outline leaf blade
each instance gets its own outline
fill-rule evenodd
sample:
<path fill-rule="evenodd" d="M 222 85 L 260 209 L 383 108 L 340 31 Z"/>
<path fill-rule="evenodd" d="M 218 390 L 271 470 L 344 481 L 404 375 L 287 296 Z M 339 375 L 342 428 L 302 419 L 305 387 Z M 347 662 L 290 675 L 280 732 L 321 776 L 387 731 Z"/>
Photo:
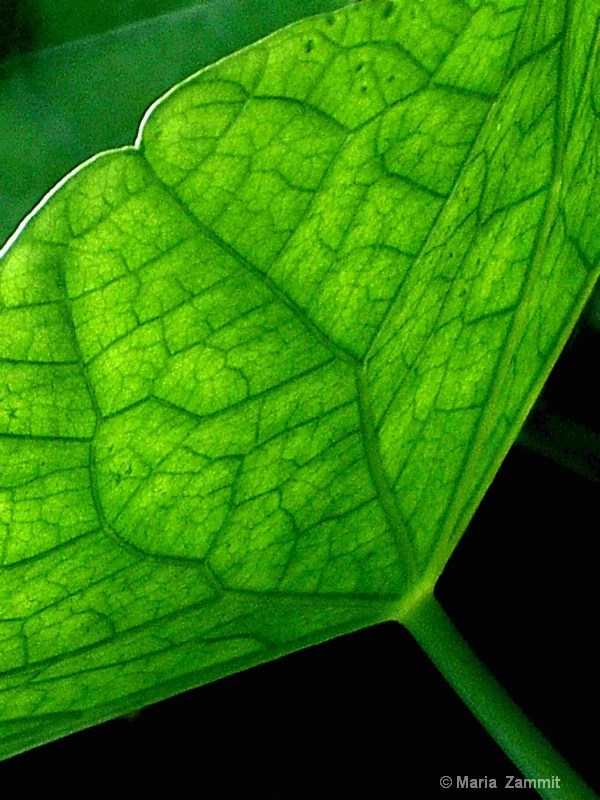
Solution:
<path fill-rule="evenodd" d="M 448 362 L 463 394 L 479 390 L 478 343 L 495 393 L 494 414 L 504 391 L 514 427 L 540 381 L 524 364 L 521 395 L 503 381 L 514 354 L 527 363 L 530 343 L 515 334 L 505 348 L 509 312 L 519 313 L 518 334 L 528 317 L 519 292 L 527 271 L 545 273 L 548 253 L 561 255 L 560 303 L 547 307 L 541 286 L 532 294 L 551 321 L 542 372 L 592 285 L 569 271 L 572 258 L 596 264 L 598 242 L 580 220 L 592 213 L 596 173 L 589 141 L 598 135 L 592 94 L 596 54 L 588 36 L 587 72 L 572 108 L 563 181 L 553 180 L 548 94 L 525 109 L 514 100 L 535 79 L 551 86 L 552 39 L 510 49 L 519 24 L 517 9 L 467 7 L 447 1 L 441 26 L 438 3 L 408 5 L 394 18 L 394 4 L 366 3 L 332 17 L 302 23 L 186 81 L 151 110 L 136 146 L 97 157 L 59 188 L 3 254 L 0 289 L 7 330 L 18 317 L 24 330 L 3 344 L 0 377 L 6 403 L 1 439 L 13 461 L 0 474 L 6 507 L 2 578 L 7 648 L 3 692 L 7 754 L 46 730 L 71 729 L 344 631 L 403 614 L 420 593 L 429 593 L 455 542 L 450 535 L 471 511 L 470 498 L 517 430 L 501 429 L 482 464 L 469 459 L 469 445 L 497 430 L 490 422 L 478 423 L 470 400 L 451 408 L 465 413 L 461 429 L 433 420 L 430 440 L 414 433 L 412 410 L 437 398 L 428 383 L 430 372 L 441 387 Z M 464 312 L 464 284 L 469 282 L 473 325 L 484 320 L 486 335 L 459 341 L 455 323 Z M 551 235 L 560 202 L 573 235 L 568 259 Z M 518 140 L 521 156 L 506 166 L 510 181 L 497 180 L 486 161 L 501 160 Z M 394 485 L 406 450 L 411 450 L 416 480 Z M 470 52 L 488 53 L 485 71 L 467 70 L 464 63 Z M 506 35 L 500 51 L 484 49 L 488 30 Z M 585 181 L 568 165 L 587 157 L 593 179 Z M 486 244 L 497 259 L 486 259 L 487 281 L 475 281 Z M 490 305 L 494 280 L 505 294 L 501 307 Z M 448 141 L 427 123 L 429 116 L 447 125 Z M 486 355 L 491 341 L 500 355 L 500 371 Z M 519 265 L 521 280 L 515 282 L 507 254 Z M 413 448 L 433 444 L 429 460 Z M 537 346 L 539 328 L 525 329 Z M 436 35 L 421 35 L 426 20 Z"/>

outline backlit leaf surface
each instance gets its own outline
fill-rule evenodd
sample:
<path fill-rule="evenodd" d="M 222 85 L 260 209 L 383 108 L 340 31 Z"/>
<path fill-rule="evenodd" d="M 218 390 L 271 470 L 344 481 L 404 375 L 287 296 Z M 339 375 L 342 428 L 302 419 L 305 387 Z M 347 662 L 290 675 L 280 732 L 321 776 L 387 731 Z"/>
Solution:
<path fill-rule="evenodd" d="M 101 3 L 85 3 L 81 0 L 9 0 L 8 6 L 19 5 L 20 13 L 30 27 L 31 40 L 25 43 L 35 50 L 3 59 L 2 27 L 11 25 L 0 3 L 0 221 L 0 244 L 4 244 L 22 219 L 53 184 L 79 164 L 99 152 L 133 141 L 143 111 L 161 94 L 197 70 L 307 15 L 333 11 L 348 3 L 340 0 L 207 0 L 192 5 L 186 0 L 105 0 Z"/>
<path fill-rule="evenodd" d="M 403 614 L 420 594 L 429 593 L 516 434 L 596 280 L 599 253 L 598 130 L 599 87 L 597 7 L 581 0 L 373 2 L 292 26 L 194 76 L 170 92 L 147 114 L 136 146 L 101 154 L 60 185 L 14 237 L 2 258 L 0 277 L 0 731 L 5 755 L 337 634 Z"/>

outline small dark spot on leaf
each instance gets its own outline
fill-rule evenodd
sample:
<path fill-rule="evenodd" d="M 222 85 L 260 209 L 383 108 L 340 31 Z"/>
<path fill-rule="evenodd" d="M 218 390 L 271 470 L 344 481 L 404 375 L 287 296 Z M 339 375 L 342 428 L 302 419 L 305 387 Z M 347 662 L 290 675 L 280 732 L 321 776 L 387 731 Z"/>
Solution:
<path fill-rule="evenodd" d="M 383 13 L 382 15 L 383 19 L 389 19 L 394 13 L 396 9 L 395 8 L 395 4 L 392 2 L 388 2 L 384 8 Z"/>
<path fill-rule="evenodd" d="M 361 88 L 361 92 L 366 93 L 367 91 L 367 87 L 366 85 L 362 85 Z"/>
<path fill-rule="evenodd" d="M 314 48 L 314 44 L 313 40 L 308 40 L 306 41 L 305 46 L 305 51 L 306 53 L 310 53 L 313 49 Z"/>
<path fill-rule="evenodd" d="M 356 71 L 357 73 L 361 71 L 363 69 L 364 65 L 363 63 L 359 63 L 356 67 Z"/>
<path fill-rule="evenodd" d="M 394 81 L 396 77 L 395 75 L 391 75 L 387 78 L 387 82 L 390 83 Z"/>
<path fill-rule="evenodd" d="M 335 18 L 332 16 L 334 15 L 330 15 L 326 17 L 326 22 L 329 26 L 333 26 L 335 23 Z"/>
<path fill-rule="evenodd" d="M 125 720 L 130 723 L 136 722 L 139 718 L 142 712 L 142 710 L 138 710 L 124 715 L 124 716 L 119 719 L 121 719 Z"/>

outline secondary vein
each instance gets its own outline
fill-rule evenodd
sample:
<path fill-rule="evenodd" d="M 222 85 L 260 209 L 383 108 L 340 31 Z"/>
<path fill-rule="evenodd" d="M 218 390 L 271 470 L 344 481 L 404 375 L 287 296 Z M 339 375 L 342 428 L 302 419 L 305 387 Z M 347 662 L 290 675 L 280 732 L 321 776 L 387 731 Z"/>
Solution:
<path fill-rule="evenodd" d="M 521 301 L 514 314 L 497 369 L 494 374 L 487 402 L 483 409 L 465 455 L 464 468 L 458 481 L 455 493 L 444 520 L 439 541 L 437 563 L 445 563 L 449 555 L 449 551 L 456 540 L 456 531 L 462 531 L 461 521 L 466 515 L 470 506 L 468 501 L 478 460 L 474 454 L 480 453 L 497 420 L 498 407 L 509 371 L 530 315 L 533 296 L 544 261 L 551 234 L 557 219 L 562 190 L 566 141 L 566 89 L 562 74 L 568 61 L 567 44 L 571 23 L 570 6 L 567 2 L 565 13 L 565 27 L 559 51 L 558 80 L 555 120 L 555 136 L 553 172 L 543 215 L 530 266 L 526 274 Z M 477 487 L 486 489 L 509 445 L 509 440 L 507 447 L 500 452 L 487 468 Z M 524 402 L 523 407 L 528 410 L 530 403 Z M 529 393 L 530 399 L 538 384 Z"/>
<path fill-rule="evenodd" d="M 291 311 L 294 315 L 313 336 L 339 359 L 354 366 L 360 363 L 357 357 L 338 344 L 312 321 L 303 309 L 264 272 L 249 261 L 231 245 L 220 237 L 217 233 L 198 219 L 170 187 L 164 184 L 158 177 L 150 162 L 145 157 L 143 153 L 138 150 L 138 154 L 142 159 L 156 182 L 201 233 L 214 242 L 235 261 L 267 287 L 274 296 Z"/>
<path fill-rule="evenodd" d="M 408 528 L 386 475 L 382 460 L 370 402 L 367 379 L 364 367 L 359 367 L 356 371 L 356 384 L 362 431 L 366 457 L 373 482 L 387 521 L 394 538 L 401 562 L 406 570 L 409 584 L 414 584 L 418 577 L 418 568 L 409 534 Z"/>

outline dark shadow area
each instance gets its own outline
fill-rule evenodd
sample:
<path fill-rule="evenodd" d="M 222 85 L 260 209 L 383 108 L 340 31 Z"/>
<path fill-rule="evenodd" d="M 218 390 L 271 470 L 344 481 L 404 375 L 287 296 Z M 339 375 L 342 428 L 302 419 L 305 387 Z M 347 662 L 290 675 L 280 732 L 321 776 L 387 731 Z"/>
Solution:
<path fill-rule="evenodd" d="M 0 61 L 12 55 L 27 52 L 33 48 L 33 34 L 30 22 L 23 4 L 20 0 L 0 0 Z"/>

